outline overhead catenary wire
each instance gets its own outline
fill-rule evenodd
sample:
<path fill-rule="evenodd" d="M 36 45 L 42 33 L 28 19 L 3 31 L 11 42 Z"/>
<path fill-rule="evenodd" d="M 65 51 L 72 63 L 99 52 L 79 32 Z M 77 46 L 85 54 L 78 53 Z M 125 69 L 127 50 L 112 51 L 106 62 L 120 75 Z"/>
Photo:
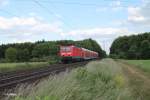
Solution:
<path fill-rule="evenodd" d="M 61 17 L 59 17 L 52 11 L 43 5 L 38 1 L 36 0 L 32 0 L 32 1 L 42 8 L 46 11 L 47 11 L 49 15 L 53 15 L 63 22 L 64 25 L 65 23 L 66 27 L 69 27 L 70 29 L 70 24 L 66 23 Z"/>
<path fill-rule="evenodd" d="M 118 0 L 101 0 L 99 1 L 103 1 L 103 3 L 97 4 L 99 3 L 87 3 L 83 2 L 69 1 L 58 1 L 54 0 L 56 1 L 52 0 L 27 0 L 29 1 L 33 2 L 32 1 L 44 9 L 51 15 L 53 15 L 63 22 L 65 25 L 66 23 L 68 27 L 69 26 L 70 27 L 71 25 L 65 22 L 65 23 L 64 22 L 65 21 L 61 18 L 57 16 L 58 15 L 43 5 L 42 6 L 41 2 L 44 3 L 48 3 L 46 4 L 50 3 L 53 4 L 57 5 L 55 4 L 59 5 L 63 5 L 61 4 L 66 5 L 73 5 L 85 7 L 92 7 L 105 8 L 103 7 L 108 8 L 122 8 L 129 7 L 129 5 L 125 5 L 122 3 L 126 2 L 124 3 L 129 3 L 129 1 L 127 0 L 120 0 L 118 1 L 122 4 L 120 5 L 109 5 L 112 3 L 105 5 L 107 4 L 104 4 L 104 1 L 107 2 L 117 2 Z M 0 12 L 2 12 L 12 16 L 17 16 L 11 12 L 8 11 L 3 9 L 0 9 Z M 140 6 L 135 4 L 134 4 L 133 6 Z M 20 0 L 15 0 L 21 2 L 23 1 Z"/>
<path fill-rule="evenodd" d="M 63 5 L 61 4 L 66 5 L 75 5 L 85 7 L 111 7 L 109 8 L 113 7 L 111 8 L 124 7 L 129 7 L 129 5 L 122 4 L 124 3 L 129 3 L 129 1 L 127 0 L 126 2 L 125 0 L 119 1 L 121 4 L 122 5 L 119 5 L 111 4 L 116 2 L 119 0 L 100 0 L 104 2 L 99 3 L 91 3 L 93 2 L 89 3 L 72 1 L 61 1 L 47 0 L 39 0 L 41 1 L 38 0 L 39 4 L 40 2 L 45 3 L 51 3 L 52 4 Z M 134 6 L 139 6 L 135 4 L 134 4 Z M 110 4 L 107 3 L 108 1 L 109 3 Z"/>
<path fill-rule="evenodd" d="M 101 6 L 105 7 L 103 6 L 110 7 L 115 7 L 111 5 L 111 3 L 108 4 L 110 5 L 107 5 L 103 3 L 100 4 L 96 3 L 87 3 L 79 2 L 75 2 L 61 1 L 53 1 L 49 0 L 51 1 L 40 1 L 42 2 L 49 3 L 58 4 L 71 5 L 85 6 L 90 7 L 103 7 Z M 126 7 L 129 5 L 122 5 L 122 7 Z M 121 1 L 120 3 L 122 3 Z M 117 8 L 117 5 L 116 6 Z"/>

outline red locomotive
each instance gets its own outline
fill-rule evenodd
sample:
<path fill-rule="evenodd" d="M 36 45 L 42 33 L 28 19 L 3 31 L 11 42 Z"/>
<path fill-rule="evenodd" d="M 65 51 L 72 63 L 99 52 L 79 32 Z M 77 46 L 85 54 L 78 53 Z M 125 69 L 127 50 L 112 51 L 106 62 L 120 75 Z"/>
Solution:
<path fill-rule="evenodd" d="M 84 48 L 79 47 L 72 45 L 68 45 L 70 46 L 60 46 L 60 50 L 59 54 L 62 59 L 62 62 L 65 63 L 75 61 L 80 61 L 94 59 L 98 58 L 98 53 Z"/>

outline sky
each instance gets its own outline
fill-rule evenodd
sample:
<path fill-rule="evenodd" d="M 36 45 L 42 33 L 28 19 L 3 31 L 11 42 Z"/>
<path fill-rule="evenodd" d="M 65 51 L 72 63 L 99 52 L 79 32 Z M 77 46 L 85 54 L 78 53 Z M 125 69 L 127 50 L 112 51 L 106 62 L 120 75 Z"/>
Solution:
<path fill-rule="evenodd" d="M 49 41 L 54 40 L 80 40 L 84 39 L 91 38 L 97 41 L 101 46 L 105 50 L 109 53 L 109 49 L 112 43 L 117 37 L 126 35 L 137 34 L 150 31 L 150 0 L 0 0 L 0 44 L 14 43 L 29 42 L 33 42 L 44 39 Z"/>

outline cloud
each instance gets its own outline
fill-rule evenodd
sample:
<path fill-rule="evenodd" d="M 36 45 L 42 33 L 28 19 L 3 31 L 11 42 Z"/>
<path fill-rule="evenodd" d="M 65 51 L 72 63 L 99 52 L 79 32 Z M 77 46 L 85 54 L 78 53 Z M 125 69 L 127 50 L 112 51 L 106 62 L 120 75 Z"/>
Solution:
<path fill-rule="evenodd" d="M 128 21 L 130 24 L 142 26 L 148 26 L 149 28 L 150 24 L 150 10 L 149 12 L 150 9 L 149 4 L 150 6 L 150 1 L 144 0 L 143 1 L 143 3 L 141 7 L 128 7 Z"/>
<path fill-rule="evenodd" d="M 67 36 L 71 36 L 79 38 L 93 38 L 100 39 L 98 38 L 103 39 L 101 38 L 107 39 L 116 37 L 122 35 L 127 35 L 131 32 L 127 31 L 129 30 L 125 28 L 119 28 L 105 27 L 99 27 L 97 28 L 83 29 L 73 30 L 69 32 L 65 33 L 62 33 L 62 35 Z"/>
<path fill-rule="evenodd" d="M 36 19 L 31 17 L 32 18 L 21 18 L 17 17 L 9 18 L 0 17 L 0 29 L 5 30 L 14 28 L 18 26 L 33 26 L 39 24 L 38 20 L 37 22 Z"/>
<path fill-rule="evenodd" d="M 115 12 L 123 10 L 125 7 L 123 7 L 122 2 L 118 0 L 114 1 L 111 2 L 111 3 L 104 7 L 99 7 L 95 10 L 98 12 L 102 12 L 109 11 Z"/>
<path fill-rule="evenodd" d="M 25 35 L 30 35 L 35 34 L 33 35 L 47 33 L 53 33 L 51 32 L 57 33 L 62 31 L 61 27 L 62 23 L 58 21 L 49 23 L 43 21 L 43 20 L 33 17 L 26 17 L 28 18 L 20 17 L 14 17 L 10 18 L 0 17 L 0 35 L 4 34 L 8 36 Z"/>
<path fill-rule="evenodd" d="M 129 7 L 128 10 L 129 16 L 128 17 L 128 21 L 135 23 L 140 23 L 146 21 L 146 19 L 144 15 L 142 14 L 141 9 L 142 8 L 136 7 Z"/>
<path fill-rule="evenodd" d="M 4 17 L 0 17 L 0 35 L 1 39 L 0 43 L 2 44 L 3 43 L 18 42 L 25 42 L 29 41 L 31 42 L 36 41 L 42 39 L 49 39 L 49 38 L 53 39 L 52 37 L 56 34 L 61 33 L 62 31 L 62 23 L 61 21 L 45 22 L 44 20 L 34 17 L 14 17 L 8 18 Z"/>

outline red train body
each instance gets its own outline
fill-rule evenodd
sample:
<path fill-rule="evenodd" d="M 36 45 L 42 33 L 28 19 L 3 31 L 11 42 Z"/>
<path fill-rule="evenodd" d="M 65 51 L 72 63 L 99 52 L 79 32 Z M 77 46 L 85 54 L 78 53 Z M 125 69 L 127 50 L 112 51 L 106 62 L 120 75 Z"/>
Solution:
<path fill-rule="evenodd" d="M 73 45 L 69 45 L 71 46 L 60 46 L 60 50 L 59 54 L 62 59 L 62 62 L 67 62 L 65 63 L 72 61 L 80 61 L 94 59 L 98 58 L 98 53 L 84 48 L 77 47 Z"/>

